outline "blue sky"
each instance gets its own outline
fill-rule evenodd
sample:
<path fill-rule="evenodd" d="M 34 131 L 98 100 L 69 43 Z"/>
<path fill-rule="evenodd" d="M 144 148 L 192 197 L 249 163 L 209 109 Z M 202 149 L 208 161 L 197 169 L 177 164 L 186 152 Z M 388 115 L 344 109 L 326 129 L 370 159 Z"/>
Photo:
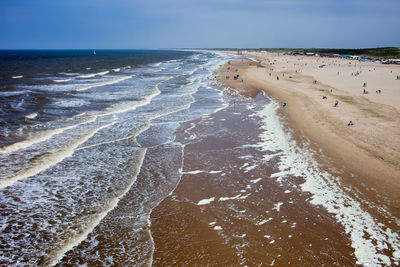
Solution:
<path fill-rule="evenodd" d="M 387 46 L 400 46 L 400 0 L 231 0 L 0 0 L 0 48 L 18 49 L 23 48 L 82 48 L 95 49 L 108 48 L 112 49 L 147 48 L 208 48 L 235 47 L 239 48 L 280 47 L 356 48 Z"/>

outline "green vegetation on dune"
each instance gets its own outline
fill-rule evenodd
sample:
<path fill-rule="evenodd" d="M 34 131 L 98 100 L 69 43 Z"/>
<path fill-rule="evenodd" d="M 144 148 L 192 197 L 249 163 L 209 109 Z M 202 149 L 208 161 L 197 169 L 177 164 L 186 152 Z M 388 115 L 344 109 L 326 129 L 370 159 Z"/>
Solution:
<path fill-rule="evenodd" d="M 329 49 L 307 48 L 265 48 L 257 49 L 262 51 L 279 52 L 290 52 L 288 51 L 294 52 L 317 53 L 337 54 L 344 55 L 348 55 L 367 56 L 377 58 L 400 58 L 400 48 L 394 47 L 381 47 L 379 48 L 375 48 L 353 49 Z"/>

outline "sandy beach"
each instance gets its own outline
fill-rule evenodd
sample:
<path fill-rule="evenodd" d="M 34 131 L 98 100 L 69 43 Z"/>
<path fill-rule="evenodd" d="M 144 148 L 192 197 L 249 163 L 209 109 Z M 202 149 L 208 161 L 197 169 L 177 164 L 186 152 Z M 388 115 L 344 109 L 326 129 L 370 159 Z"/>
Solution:
<path fill-rule="evenodd" d="M 277 165 L 279 156 L 272 151 L 266 152 L 259 150 L 259 136 L 263 132 L 259 127 L 260 122 L 254 110 L 270 103 L 267 99 L 261 94 L 254 98 L 244 99 L 235 97 L 231 98 L 229 107 L 212 115 L 182 125 L 177 134 L 177 140 L 185 144 L 183 175 L 176 189 L 153 210 L 151 216 L 151 230 L 155 245 L 152 266 L 268 266 L 335 265 L 350 266 L 356 261 L 349 237 L 344 234 L 345 231 L 324 208 L 315 206 L 309 202 L 310 194 L 301 191 L 299 185 L 303 180 L 290 174 L 280 179 L 280 171 Z"/>
<path fill-rule="evenodd" d="M 382 265 L 386 266 L 398 264 L 400 251 L 398 246 L 400 189 L 399 172 L 400 153 L 399 134 L 400 117 L 398 102 L 400 95 L 395 86 L 400 83 L 395 77 L 400 74 L 400 67 L 325 58 L 285 56 L 265 53 L 247 53 L 243 56 L 253 59 L 231 60 L 215 72 L 214 78 L 224 91 L 227 107 L 209 116 L 183 124 L 177 132 L 176 141 L 184 144 L 182 177 L 175 190 L 151 212 L 151 230 L 155 245 L 152 266 L 180 265 L 191 266 L 263 266 Z M 348 126 L 350 120 L 354 125 Z"/>
<path fill-rule="evenodd" d="M 398 205 L 400 198 L 400 80 L 396 79 L 400 72 L 400 66 L 341 59 L 304 56 L 281 55 L 264 52 L 249 52 L 244 55 L 257 61 L 260 66 L 251 61 L 233 61 L 225 66 L 219 76 L 219 82 L 224 85 L 241 90 L 245 95 L 254 96 L 260 89 L 282 104 L 286 102 L 287 106 L 279 111 L 288 123 L 298 139 L 309 142 L 315 150 L 320 151 L 321 161 L 329 162 L 327 166 L 332 164 L 345 180 L 358 188 L 362 187 L 370 189 L 369 197 L 374 198 L 375 193 L 386 196 L 393 212 L 399 216 Z M 351 126 L 347 125 L 351 120 L 355 124 Z M 233 79 L 238 73 L 240 78 Z M 339 104 L 334 108 L 335 101 Z"/>

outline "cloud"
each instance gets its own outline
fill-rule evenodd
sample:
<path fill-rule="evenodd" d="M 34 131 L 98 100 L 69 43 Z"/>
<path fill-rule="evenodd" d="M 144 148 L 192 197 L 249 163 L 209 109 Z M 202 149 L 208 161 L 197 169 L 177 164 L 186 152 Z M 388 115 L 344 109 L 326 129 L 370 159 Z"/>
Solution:
<path fill-rule="evenodd" d="M 394 0 L 373 1 L 369 0 L 157 0 L 35 0 L 1 0 L 0 5 L 0 25 L 1 47 L 6 48 L 20 47 L 23 43 L 27 48 L 51 47 L 56 48 L 83 48 L 87 47 L 120 48 L 195 47 L 294 47 L 299 46 L 352 47 L 373 46 L 378 43 L 384 45 L 399 45 L 400 36 L 393 34 L 400 26 L 400 1 Z"/>

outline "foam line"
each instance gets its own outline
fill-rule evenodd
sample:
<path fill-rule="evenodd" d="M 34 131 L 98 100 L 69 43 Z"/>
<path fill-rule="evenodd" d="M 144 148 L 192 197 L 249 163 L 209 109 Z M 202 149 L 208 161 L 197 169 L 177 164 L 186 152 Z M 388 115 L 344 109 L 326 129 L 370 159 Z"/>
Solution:
<path fill-rule="evenodd" d="M 118 196 L 111 200 L 105 205 L 105 209 L 101 212 L 94 215 L 91 221 L 87 223 L 88 227 L 80 234 L 76 236 L 72 237 L 57 250 L 58 251 L 53 252 L 54 254 L 53 258 L 49 265 L 52 266 L 56 265 L 65 255 L 65 253 L 72 249 L 78 245 L 85 240 L 88 236 L 102 220 L 102 219 L 106 217 L 108 213 L 117 207 L 119 202 L 130 189 L 135 182 L 143 164 L 144 159 L 147 151 L 147 149 L 142 149 L 139 156 L 140 156 L 139 160 L 138 167 L 133 174 L 130 182 L 124 190 Z"/>
<path fill-rule="evenodd" d="M 27 119 L 32 119 L 36 118 L 38 114 L 36 113 L 33 113 L 23 116 Z"/>
<path fill-rule="evenodd" d="M 83 91 L 88 90 L 88 89 L 102 86 L 109 85 L 121 82 L 122 81 L 132 78 L 135 75 L 130 75 L 132 76 L 125 76 L 112 80 L 95 83 L 91 84 L 87 86 L 76 89 L 76 91 Z"/>
<path fill-rule="evenodd" d="M 97 76 L 102 76 L 109 73 L 109 71 L 105 71 L 103 72 L 95 73 L 91 74 L 81 75 L 76 78 L 91 78 Z"/>
<path fill-rule="evenodd" d="M 56 129 L 42 131 L 37 134 L 29 139 L 19 142 L 8 145 L 0 148 L 0 153 L 10 153 L 23 149 L 25 149 L 33 145 L 47 140 L 51 138 L 55 135 L 59 134 L 63 132 L 77 127 L 81 125 L 93 122 L 97 119 L 95 117 L 91 119 L 74 125 Z M 26 117 L 30 116 L 34 118 L 33 115 L 35 114 L 31 114 L 26 116 Z"/>
<path fill-rule="evenodd" d="M 70 78 L 68 79 L 57 79 L 52 81 L 58 83 L 65 82 L 73 80 Z"/>
<path fill-rule="evenodd" d="M 76 149 L 76 151 L 86 149 L 97 146 L 108 144 L 125 140 L 129 139 L 134 138 L 134 144 L 138 146 L 141 146 L 137 143 L 136 138 L 136 137 L 140 135 L 143 132 L 150 128 L 150 124 L 146 124 L 146 125 L 142 127 L 135 133 L 126 137 L 121 138 L 105 142 L 98 143 L 82 147 Z"/>
<path fill-rule="evenodd" d="M 101 116 L 111 115 L 125 112 L 134 110 L 138 108 L 139 107 L 144 106 L 150 103 L 152 99 L 161 93 L 161 92 L 158 88 L 158 83 L 154 88 L 155 90 L 151 93 L 149 95 L 145 96 L 145 98 L 138 102 L 133 105 L 128 106 L 116 107 L 110 108 L 110 110 L 100 115 Z"/>
<path fill-rule="evenodd" d="M 212 197 L 208 199 L 203 199 L 199 201 L 198 201 L 197 205 L 207 205 L 214 201 L 215 199 L 215 197 Z"/>
<path fill-rule="evenodd" d="M 400 264 L 397 256 L 400 250 L 400 239 L 398 234 L 380 223 L 361 207 L 360 202 L 353 197 L 349 196 L 343 188 L 339 178 L 321 170 L 318 164 L 314 159 L 314 155 L 312 151 L 299 147 L 293 139 L 290 134 L 285 132 L 278 116 L 276 112 L 280 106 L 276 103 L 272 102 L 267 105 L 258 114 L 263 121 L 261 128 L 265 131 L 260 136 L 262 141 L 259 145 L 266 151 L 281 152 L 278 164 L 279 171 L 273 175 L 282 180 L 288 175 L 298 177 L 304 177 L 305 181 L 301 186 L 301 190 L 312 193 L 311 203 L 325 207 L 328 211 L 336 217 L 337 222 L 341 224 L 350 238 L 352 247 L 354 248 L 357 264 L 369 266 L 387 266 Z M 279 211 L 280 203 L 276 203 L 274 209 Z M 392 253 L 392 258 L 385 255 L 388 251 Z"/>
<path fill-rule="evenodd" d="M 13 176 L 5 178 L 0 181 L 0 188 L 8 187 L 12 185 L 16 182 L 20 180 L 28 178 L 38 174 L 41 172 L 46 170 L 67 158 L 73 155 L 77 147 L 81 144 L 85 142 L 93 136 L 100 130 L 116 123 L 114 122 L 107 124 L 102 126 L 95 129 L 90 133 L 83 136 L 78 139 L 73 143 L 54 153 L 47 154 L 30 162 L 30 166 L 19 171 Z"/>

